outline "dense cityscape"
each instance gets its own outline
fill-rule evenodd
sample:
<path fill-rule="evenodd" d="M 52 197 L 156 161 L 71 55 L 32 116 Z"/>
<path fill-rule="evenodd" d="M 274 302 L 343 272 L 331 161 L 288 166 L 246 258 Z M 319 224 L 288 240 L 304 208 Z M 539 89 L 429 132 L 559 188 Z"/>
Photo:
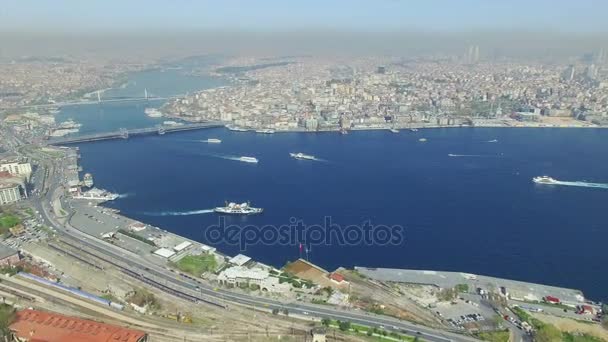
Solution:
<path fill-rule="evenodd" d="M 269 1 L 206 4 L 193 2 L 172 6 L 153 2 L 135 5 L 113 1 L 76 4 L 58 0 L 57 5 L 10 3 L 0 17 L 0 58 L 0 342 L 326 341 L 493 342 L 608 342 L 605 209 L 608 191 L 608 45 L 603 4 L 550 4 L 514 0 L 516 11 L 491 2 L 370 2 L 298 4 L 296 9 Z"/>
<path fill-rule="evenodd" d="M 348 63 L 335 60 L 304 58 L 270 64 L 250 65 L 251 71 L 225 67 L 220 70 L 235 70 L 232 76 L 236 84 L 230 87 L 206 90 L 168 103 L 163 109 L 169 116 L 192 121 L 219 120 L 242 127 L 282 131 L 303 130 L 307 131 L 447 126 L 595 126 L 608 124 L 608 88 L 603 49 L 594 54 L 591 63 L 571 65 L 550 65 L 535 63 L 480 61 L 478 54 L 471 56 L 468 50 L 463 58 L 456 56 L 441 59 L 421 58 L 408 60 L 368 58 Z"/>

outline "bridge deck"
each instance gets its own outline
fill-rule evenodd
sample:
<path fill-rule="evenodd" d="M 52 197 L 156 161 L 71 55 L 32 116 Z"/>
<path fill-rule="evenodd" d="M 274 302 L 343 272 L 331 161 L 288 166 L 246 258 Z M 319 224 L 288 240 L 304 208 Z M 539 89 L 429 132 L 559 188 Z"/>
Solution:
<path fill-rule="evenodd" d="M 187 124 L 176 126 L 168 126 L 141 128 L 128 130 L 124 129 L 118 131 L 85 135 L 73 137 L 61 138 L 49 140 L 46 144 L 51 145 L 60 145 L 103 140 L 118 139 L 122 138 L 125 139 L 134 136 L 152 134 L 161 132 L 166 133 L 209 128 L 220 127 L 224 126 L 224 124 L 220 122 L 206 122 L 204 123 Z"/>

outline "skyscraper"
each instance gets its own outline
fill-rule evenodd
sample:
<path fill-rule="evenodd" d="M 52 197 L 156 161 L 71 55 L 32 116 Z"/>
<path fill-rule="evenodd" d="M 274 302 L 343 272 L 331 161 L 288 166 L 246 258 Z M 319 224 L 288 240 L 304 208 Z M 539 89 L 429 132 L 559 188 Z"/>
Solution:
<path fill-rule="evenodd" d="M 480 58 L 480 50 L 478 45 L 470 45 L 467 50 L 464 57 L 465 63 L 472 64 L 478 63 Z"/>

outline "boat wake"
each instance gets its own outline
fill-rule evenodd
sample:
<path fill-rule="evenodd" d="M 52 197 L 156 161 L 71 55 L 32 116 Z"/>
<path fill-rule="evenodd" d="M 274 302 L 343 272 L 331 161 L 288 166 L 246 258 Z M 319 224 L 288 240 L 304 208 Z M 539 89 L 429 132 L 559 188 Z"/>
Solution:
<path fill-rule="evenodd" d="M 602 183 L 592 183 L 580 181 L 576 181 L 572 182 L 568 181 L 555 181 L 550 184 L 553 185 L 574 186 L 580 187 L 599 188 L 608 189 L 608 184 Z"/>
<path fill-rule="evenodd" d="M 129 192 L 129 193 L 118 194 L 118 199 L 122 199 L 131 197 L 135 196 L 135 193 L 133 193 Z"/>
<path fill-rule="evenodd" d="M 212 209 L 201 209 L 203 210 L 184 211 L 180 212 L 174 211 L 152 212 L 147 212 L 143 213 L 144 215 L 151 216 L 183 216 L 198 215 L 212 213 L 215 211 Z"/>
<path fill-rule="evenodd" d="M 449 157 L 485 157 L 498 157 L 494 155 L 488 155 L 470 154 L 448 154 Z"/>

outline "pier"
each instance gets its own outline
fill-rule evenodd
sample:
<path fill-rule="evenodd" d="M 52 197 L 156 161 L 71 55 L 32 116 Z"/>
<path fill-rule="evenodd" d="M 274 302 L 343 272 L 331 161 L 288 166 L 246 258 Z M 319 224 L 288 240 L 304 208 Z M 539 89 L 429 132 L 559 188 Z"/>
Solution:
<path fill-rule="evenodd" d="M 224 127 L 223 123 L 215 121 L 209 121 L 211 122 L 184 124 L 182 125 L 169 126 L 163 125 L 154 127 L 133 129 L 122 129 L 112 132 L 100 133 L 70 137 L 49 139 L 47 142 L 48 145 L 63 145 L 87 142 L 116 139 L 127 139 L 134 136 L 139 136 L 156 134 L 161 135 L 168 133 L 202 129 L 220 127 Z"/>

